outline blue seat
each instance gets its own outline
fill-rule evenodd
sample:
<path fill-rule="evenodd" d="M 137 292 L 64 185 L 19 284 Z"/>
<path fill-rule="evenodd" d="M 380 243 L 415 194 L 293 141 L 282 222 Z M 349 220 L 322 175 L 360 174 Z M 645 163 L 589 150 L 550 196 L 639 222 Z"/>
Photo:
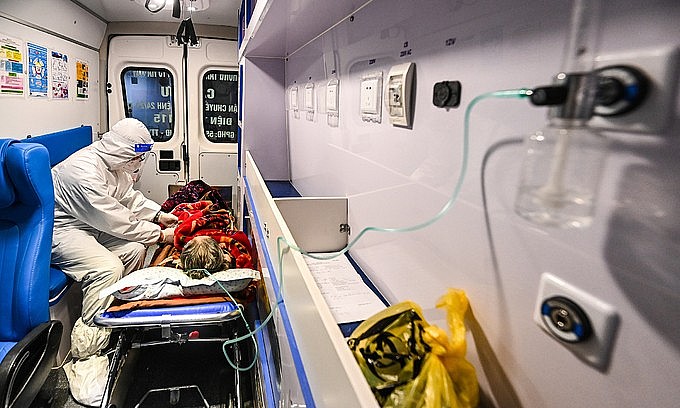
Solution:
<path fill-rule="evenodd" d="M 18 143 L 14 140 L 0 139 L 0 407 L 28 407 L 45 381 L 54 363 L 62 332 L 62 322 L 49 320 L 49 296 L 50 262 L 54 208 L 54 199 L 48 152 L 45 147 L 37 144 Z"/>
<path fill-rule="evenodd" d="M 64 160 L 74 152 L 92 143 L 92 126 L 81 126 L 75 128 L 28 138 L 22 141 L 26 143 L 36 143 L 45 146 L 49 152 L 49 165 L 52 167 Z M 67 291 L 74 281 L 67 276 L 57 267 L 52 265 L 50 272 L 50 282 L 49 291 L 50 306 L 56 305 Z"/>

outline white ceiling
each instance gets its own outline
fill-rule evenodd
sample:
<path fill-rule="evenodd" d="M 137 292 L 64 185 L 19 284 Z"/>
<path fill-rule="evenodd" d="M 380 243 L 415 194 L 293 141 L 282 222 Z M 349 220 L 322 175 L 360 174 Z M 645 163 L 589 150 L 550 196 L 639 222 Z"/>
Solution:
<path fill-rule="evenodd" d="M 70 0 L 73 2 L 89 10 L 108 22 L 133 21 L 176 22 L 181 21 L 172 17 L 172 6 L 173 0 L 167 0 L 166 7 L 157 13 L 152 13 L 145 9 L 143 0 Z M 231 26 L 236 27 L 238 20 L 238 9 L 241 0 L 209 0 L 209 7 L 205 10 L 194 12 L 190 15 L 194 23 Z M 190 16 L 189 12 L 184 11 L 183 19 Z M 189 0 L 179 0 L 188 3 Z"/>

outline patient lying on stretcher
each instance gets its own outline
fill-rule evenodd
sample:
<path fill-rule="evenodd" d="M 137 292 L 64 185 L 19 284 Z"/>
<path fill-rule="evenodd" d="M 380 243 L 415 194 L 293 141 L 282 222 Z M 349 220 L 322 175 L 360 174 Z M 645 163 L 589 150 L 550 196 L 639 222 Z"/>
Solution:
<path fill-rule="evenodd" d="M 227 269 L 232 257 L 224 252 L 217 241 L 206 235 L 194 237 L 184 248 L 181 253 L 179 265 L 190 278 L 195 279 L 201 279 L 210 274 Z"/>
<path fill-rule="evenodd" d="M 174 242 L 160 246 L 155 252 L 148 268 L 130 274 L 103 292 L 123 301 L 142 301 L 178 296 L 185 297 L 198 295 L 197 289 L 203 290 L 205 285 L 210 285 L 217 279 L 221 282 L 219 294 L 224 295 L 221 286 L 235 289 L 234 285 L 226 286 L 224 279 L 234 279 L 234 282 L 251 282 L 245 287 L 231 293 L 238 302 L 247 303 L 254 298 L 260 274 L 255 270 L 250 242 L 244 232 L 234 229 L 235 221 L 231 211 L 218 203 L 204 199 L 200 201 L 179 204 L 170 212 L 178 217 L 179 223 L 175 229 Z M 193 282 L 191 287 L 184 287 L 187 280 L 178 278 L 178 273 L 183 274 Z M 213 294 L 215 287 L 208 287 L 208 292 Z M 144 304 L 138 304 L 134 307 L 144 307 Z"/>
<path fill-rule="evenodd" d="M 225 262 L 223 269 L 242 268 L 253 268 L 252 249 L 246 234 L 234 228 L 234 218 L 231 212 L 210 201 L 198 201 L 193 203 L 183 203 L 176 206 L 171 213 L 178 217 L 179 223 L 175 230 L 175 237 L 173 245 L 167 245 L 157 250 L 151 262 L 151 266 L 168 266 L 187 270 L 201 267 L 195 263 L 191 266 L 181 265 L 181 253 L 189 243 L 197 237 L 204 236 L 212 238 L 222 250 Z M 212 246 L 215 251 L 214 244 L 205 240 L 201 245 Z"/>

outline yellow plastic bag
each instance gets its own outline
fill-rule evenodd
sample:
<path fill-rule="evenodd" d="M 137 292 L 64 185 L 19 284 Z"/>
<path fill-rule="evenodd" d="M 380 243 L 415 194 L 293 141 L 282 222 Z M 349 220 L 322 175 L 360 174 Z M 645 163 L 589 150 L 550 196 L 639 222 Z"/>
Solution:
<path fill-rule="evenodd" d="M 417 304 L 407 301 L 392 306 L 366 320 L 355 329 L 348 341 L 350 347 L 381 407 L 418 408 L 476 408 L 479 399 L 477 378 L 474 367 L 465 359 L 466 347 L 464 317 L 468 307 L 468 301 L 464 291 L 451 289 L 437 302 L 437 307 L 445 309 L 451 337 L 443 330 L 426 322 L 421 309 Z"/>

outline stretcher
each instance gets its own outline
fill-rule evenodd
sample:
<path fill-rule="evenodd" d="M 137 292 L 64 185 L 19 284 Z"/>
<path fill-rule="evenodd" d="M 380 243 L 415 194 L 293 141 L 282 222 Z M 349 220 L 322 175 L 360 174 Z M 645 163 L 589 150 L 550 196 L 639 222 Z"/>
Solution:
<path fill-rule="evenodd" d="M 95 316 L 95 325 L 112 329 L 112 339 L 117 337 L 110 361 L 107 382 L 101 406 L 106 408 L 166 406 L 244 406 L 243 394 L 248 392 L 251 374 L 230 368 L 223 353 L 229 353 L 228 357 L 238 368 L 247 365 L 252 358 L 243 363 L 245 355 L 252 355 L 251 342 L 243 341 L 223 347 L 223 343 L 244 333 L 246 328 L 240 316 L 244 307 L 234 302 L 214 303 L 109 312 L 105 311 Z M 155 370 L 160 374 L 152 375 Z"/>

